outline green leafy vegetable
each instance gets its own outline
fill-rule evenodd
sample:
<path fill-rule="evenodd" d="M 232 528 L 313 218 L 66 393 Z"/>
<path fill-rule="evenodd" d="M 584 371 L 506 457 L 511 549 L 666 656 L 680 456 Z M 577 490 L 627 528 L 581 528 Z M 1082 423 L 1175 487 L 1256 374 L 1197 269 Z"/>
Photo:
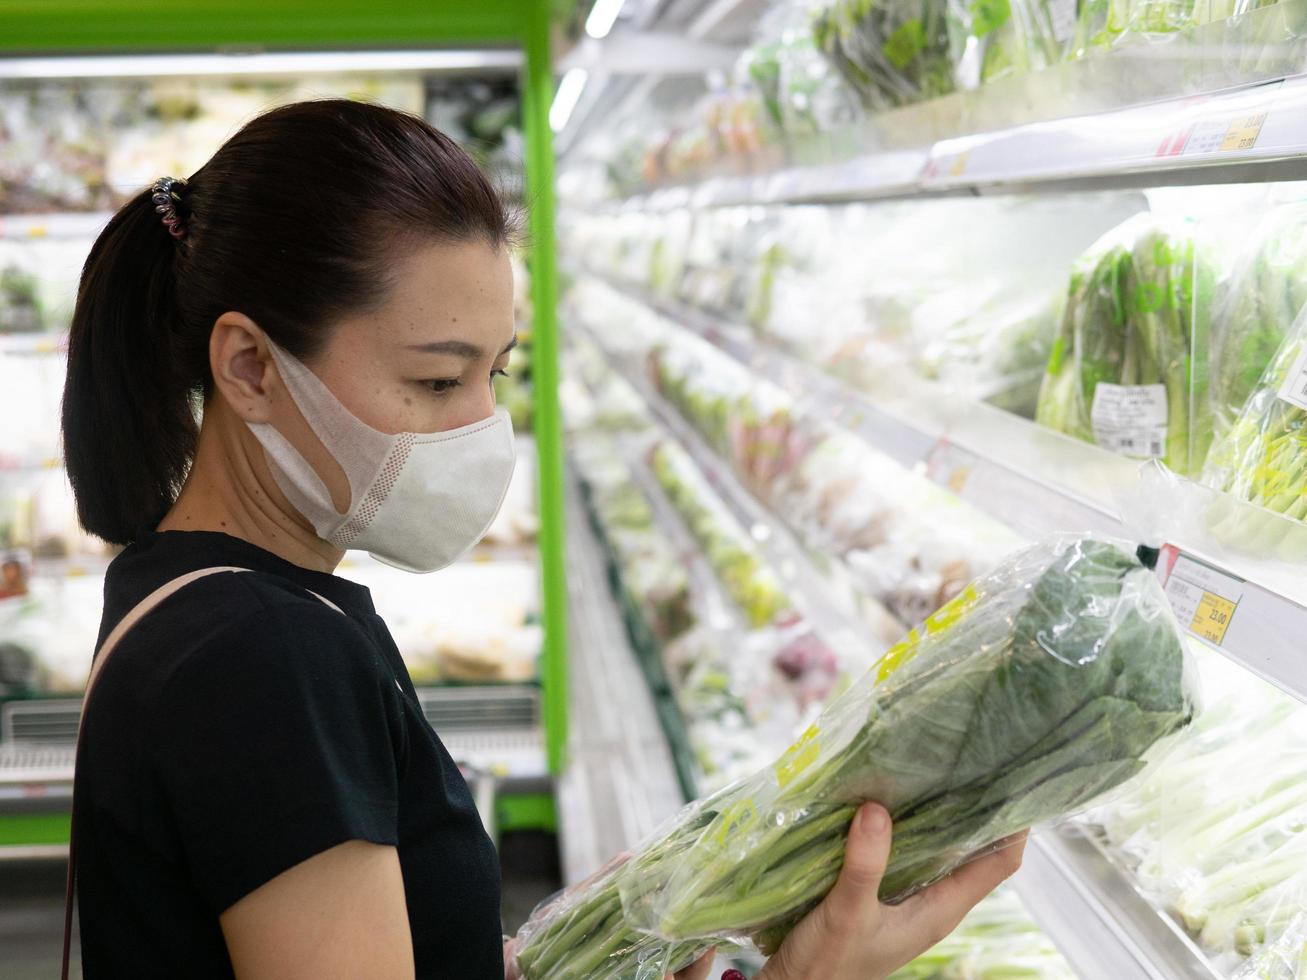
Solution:
<path fill-rule="evenodd" d="M 1051 355 L 1035 416 L 1038 421 L 1062 432 L 1134 456 L 1162 458 L 1176 473 L 1192 474 L 1202 465 L 1191 444 L 1193 407 L 1205 403 L 1207 386 L 1205 364 L 1216 270 L 1212 249 L 1198 238 L 1189 222 L 1162 222 L 1149 214 L 1133 218 L 1101 240 L 1073 268 L 1062 325 Z M 1105 384 L 1135 389 L 1161 387 L 1162 414 L 1142 413 L 1135 424 L 1119 425 L 1097 414 Z"/>
<path fill-rule="evenodd" d="M 867 677 L 839 698 L 775 765 L 687 809 L 669 831 L 583 893 L 528 924 L 517 960 L 528 980 L 655 977 L 641 968 L 675 969 L 719 937 L 750 936 L 767 952 L 775 949 L 796 921 L 824 896 L 839 873 L 849 823 L 860 802 L 878 799 L 897 822 L 894 847 L 881 893 L 886 900 L 900 899 L 1012 832 L 1081 807 L 1143 769 L 1145 756 L 1160 738 L 1185 726 L 1190 718 L 1180 637 L 1157 580 L 1132 557 L 1110 543 L 1078 537 L 1028 549 L 980 580 L 887 653 Z"/>

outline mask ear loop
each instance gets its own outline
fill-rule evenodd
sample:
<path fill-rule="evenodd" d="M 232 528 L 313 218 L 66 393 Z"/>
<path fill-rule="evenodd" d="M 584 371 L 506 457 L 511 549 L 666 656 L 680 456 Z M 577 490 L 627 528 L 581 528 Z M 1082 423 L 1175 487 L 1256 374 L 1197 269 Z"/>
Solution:
<path fill-rule="evenodd" d="M 369 488 L 377 480 L 398 438 L 372 429 L 352 414 L 311 370 L 269 338 L 264 338 L 283 384 L 309 435 L 316 440 L 322 456 L 336 464 L 345 481 L 348 495 L 343 513 L 321 474 L 277 427 L 270 423 L 246 423 L 263 446 L 272 474 L 282 492 L 322 539 L 329 541 L 355 515 Z"/>

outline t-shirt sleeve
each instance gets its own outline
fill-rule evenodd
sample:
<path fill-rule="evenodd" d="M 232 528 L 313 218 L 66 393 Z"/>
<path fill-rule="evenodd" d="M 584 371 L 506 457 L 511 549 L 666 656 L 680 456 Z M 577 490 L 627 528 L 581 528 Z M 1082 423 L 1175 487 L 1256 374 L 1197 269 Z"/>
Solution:
<path fill-rule="evenodd" d="M 162 686 L 150 743 L 162 790 L 173 814 L 190 875 L 217 915 L 285 870 L 349 839 L 397 845 L 398 776 L 406 748 L 401 691 L 361 629 L 344 614 L 315 601 L 266 603 L 191 653 Z"/>

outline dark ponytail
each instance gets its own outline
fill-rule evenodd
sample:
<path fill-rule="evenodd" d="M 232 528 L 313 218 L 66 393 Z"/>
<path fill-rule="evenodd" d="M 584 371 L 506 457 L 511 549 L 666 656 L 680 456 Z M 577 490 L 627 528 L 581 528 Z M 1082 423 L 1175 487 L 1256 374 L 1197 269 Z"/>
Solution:
<path fill-rule="evenodd" d="M 159 520 L 173 503 L 196 451 L 198 404 L 212 389 L 207 348 L 212 325 L 223 312 L 238 311 L 250 316 L 280 345 L 302 359 L 311 359 L 339 318 L 383 304 L 400 250 L 428 241 L 486 240 L 496 247 L 513 238 L 514 222 L 488 180 L 456 143 L 415 116 L 364 103 L 327 99 L 280 107 L 249 122 L 188 180 L 177 209 L 185 237 L 172 237 L 145 190 L 120 208 L 97 239 L 85 264 L 70 332 L 67 376 L 62 409 L 64 455 L 84 529 L 113 543 L 129 543 L 144 524 Z"/>

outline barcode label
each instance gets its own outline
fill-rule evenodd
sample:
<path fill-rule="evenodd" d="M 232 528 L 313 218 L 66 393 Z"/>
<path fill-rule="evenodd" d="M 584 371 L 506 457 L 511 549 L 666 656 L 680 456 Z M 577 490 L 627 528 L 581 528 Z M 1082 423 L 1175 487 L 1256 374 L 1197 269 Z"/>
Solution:
<path fill-rule="evenodd" d="M 1165 458 L 1168 432 L 1168 408 L 1166 386 L 1161 384 L 1130 386 L 1100 383 L 1095 387 L 1091 417 L 1096 442 L 1105 449 L 1131 456 L 1150 458 Z"/>
<path fill-rule="evenodd" d="M 1307 342 L 1303 342 L 1303 349 L 1295 362 L 1278 394 L 1280 399 L 1299 408 L 1307 410 Z"/>

